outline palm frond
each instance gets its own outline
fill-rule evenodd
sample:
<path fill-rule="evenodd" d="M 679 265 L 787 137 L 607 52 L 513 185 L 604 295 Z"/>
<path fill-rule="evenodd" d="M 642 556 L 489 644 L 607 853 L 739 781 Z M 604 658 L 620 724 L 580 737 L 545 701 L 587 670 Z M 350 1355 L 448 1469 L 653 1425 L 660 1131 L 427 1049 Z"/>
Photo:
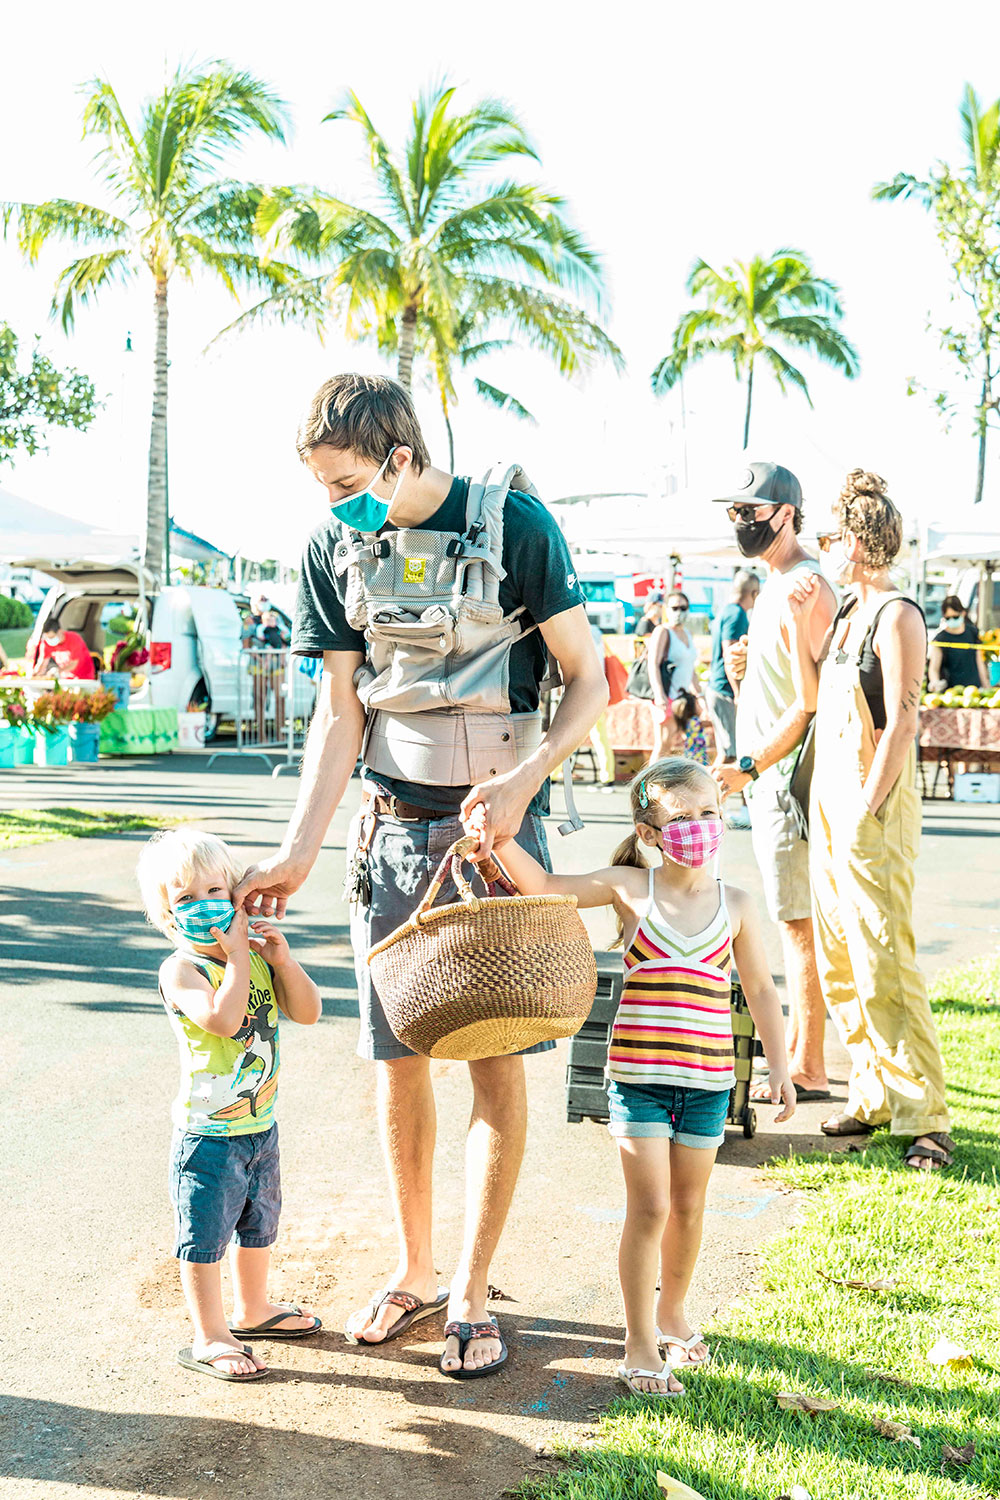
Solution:
<path fill-rule="evenodd" d="M 44 245 L 54 239 L 103 243 L 129 239 L 131 226 L 125 221 L 95 206 L 63 199 L 52 199 L 40 204 L 6 202 L 0 205 L 0 215 L 5 236 L 11 222 L 16 220 L 18 227 L 18 247 L 31 264 L 36 263 Z"/>
<path fill-rule="evenodd" d="M 371 162 L 380 186 L 387 199 L 411 232 L 418 232 L 419 227 L 415 208 L 407 182 L 383 136 L 379 133 L 356 93 L 349 90 L 344 104 L 324 116 L 324 121 L 348 120 L 360 126 L 369 149 Z"/>
<path fill-rule="evenodd" d="M 808 351 L 823 362 L 839 370 L 848 378 L 855 378 L 860 368 L 858 352 L 831 320 L 823 317 L 799 315 L 789 315 L 774 319 L 769 326 L 769 334 L 797 347 Z"/>
<path fill-rule="evenodd" d="M 73 326 L 77 304 L 86 305 L 106 286 L 126 282 L 135 269 L 129 251 L 123 248 L 81 257 L 64 269 L 57 280 L 52 303 L 52 313 L 59 316 L 63 330 L 68 332 Z"/>
<path fill-rule="evenodd" d="M 793 386 L 802 392 L 811 408 L 813 405 L 805 376 L 775 349 L 769 345 L 760 352 L 774 374 L 782 394 L 786 394 L 789 386 Z"/>
<path fill-rule="evenodd" d="M 875 184 L 872 190 L 873 201 L 892 201 L 902 198 L 912 197 L 924 207 L 929 207 L 931 200 L 931 187 L 929 183 L 916 178 L 911 174 L 899 172 L 891 181 Z"/>
<path fill-rule="evenodd" d="M 537 426 L 537 419 L 513 394 L 503 391 L 496 386 L 478 377 L 474 381 L 474 388 L 477 394 L 496 409 Z"/>
<path fill-rule="evenodd" d="M 304 327 L 315 333 L 322 342 L 330 309 L 332 293 L 329 274 L 311 278 L 295 278 L 257 303 L 243 311 L 212 338 L 206 347 L 210 348 L 232 334 L 244 332 L 253 327 L 271 325 Z"/>

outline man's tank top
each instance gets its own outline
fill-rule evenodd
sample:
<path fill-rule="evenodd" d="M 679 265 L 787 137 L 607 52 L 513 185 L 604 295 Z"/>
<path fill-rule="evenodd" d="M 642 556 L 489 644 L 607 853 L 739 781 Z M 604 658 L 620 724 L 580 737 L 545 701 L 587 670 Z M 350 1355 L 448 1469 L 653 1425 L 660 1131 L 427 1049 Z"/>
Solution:
<path fill-rule="evenodd" d="M 655 906 L 654 869 L 649 870 L 649 894 L 634 938 L 624 956 L 625 973 L 622 996 L 612 1030 L 607 1069 L 610 1080 L 638 1086 L 661 1085 L 719 1091 L 731 1089 L 735 1081 L 731 1012 L 731 927 L 721 880 L 719 885 L 719 907 L 711 922 L 700 932 L 689 937 L 674 930 Z"/>
<path fill-rule="evenodd" d="M 772 571 L 762 587 L 750 617 L 746 670 L 738 699 L 736 736 L 738 755 L 749 755 L 771 735 L 775 726 L 797 699 L 791 652 L 783 638 L 781 628 L 787 617 L 787 598 L 800 573 L 806 571 L 822 575 L 814 559 L 804 558 L 785 573 Z M 787 782 L 794 767 L 798 746 L 761 776 Z"/>

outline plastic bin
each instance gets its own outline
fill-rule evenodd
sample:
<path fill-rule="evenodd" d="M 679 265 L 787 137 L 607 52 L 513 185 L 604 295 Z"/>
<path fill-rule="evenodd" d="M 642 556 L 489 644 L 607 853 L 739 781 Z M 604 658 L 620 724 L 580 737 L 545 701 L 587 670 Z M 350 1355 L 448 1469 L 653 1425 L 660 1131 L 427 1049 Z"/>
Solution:
<path fill-rule="evenodd" d="M 100 673 L 100 679 L 102 686 L 115 695 L 117 709 L 126 709 L 128 705 L 130 694 L 131 674 L 123 672 L 108 672 Z"/>
<path fill-rule="evenodd" d="M 1000 803 L 1000 773 L 957 773 L 954 778 L 953 797 L 954 802 L 971 803 Z"/>
<path fill-rule="evenodd" d="M 35 733 L 29 728 L 14 728 L 14 765 L 29 765 L 34 763 Z"/>
<path fill-rule="evenodd" d="M 178 711 L 177 716 L 178 737 L 177 742 L 178 748 L 182 750 L 204 749 L 206 726 L 206 714 L 203 710 L 198 712 L 186 712 Z"/>
<path fill-rule="evenodd" d="M 35 741 L 35 764 L 50 767 L 59 767 L 68 765 L 70 750 L 70 741 L 69 726 L 59 725 L 50 729 L 39 728 L 36 732 Z"/>
<path fill-rule="evenodd" d="M 97 762 L 98 758 L 100 735 L 100 724 L 96 722 L 81 722 L 70 725 L 70 736 L 72 759 L 77 762 L 92 763 Z"/>
<path fill-rule="evenodd" d="M 15 730 L 4 722 L 0 727 L 0 768 L 5 769 L 12 768 L 15 764 Z"/>

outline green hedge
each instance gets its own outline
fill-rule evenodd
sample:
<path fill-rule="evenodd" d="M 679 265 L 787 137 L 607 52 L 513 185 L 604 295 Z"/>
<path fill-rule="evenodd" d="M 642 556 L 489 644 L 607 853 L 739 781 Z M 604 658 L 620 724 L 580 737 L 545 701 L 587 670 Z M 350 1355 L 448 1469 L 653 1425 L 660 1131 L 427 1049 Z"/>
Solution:
<path fill-rule="evenodd" d="M 0 593 L 0 630 L 7 629 L 31 629 L 33 622 L 33 616 L 31 610 L 23 601 Z"/>

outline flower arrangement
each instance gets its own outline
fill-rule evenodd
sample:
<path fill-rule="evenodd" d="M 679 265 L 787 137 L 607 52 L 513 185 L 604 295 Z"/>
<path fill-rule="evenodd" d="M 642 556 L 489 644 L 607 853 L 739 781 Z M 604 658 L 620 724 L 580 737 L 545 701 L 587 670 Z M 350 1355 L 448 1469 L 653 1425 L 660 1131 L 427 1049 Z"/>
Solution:
<path fill-rule="evenodd" d="M 133 632 L 111 650 L 108 670 L 115 672 L 131 672 L 148 661 L 149 655 L 143 635 Z"/>
<path fill-rule="evenodd" d="M 68 695 L 76 699 L 72 717 L 74 723 L 99 723 L 117 708 L 117 696 L 102 687 L 91 693 L 78 692 Z"/>
<path fill-rule="evenodd" d="M 14 686 L 1 686 L 0 691 L 0 715 L 10 726 L 30 728 L 30 714 L 25 693 L 23 688 Z"/>
<path fill-rule="evenodd" d="M 47 731 L 54 731 L 73 721 L 77 701 L 81 695 L 61 688 L 57 685 L 56 689 L 41 694 L 35 699 L 31 712 L 31 721 L 33 726 Z"/>

